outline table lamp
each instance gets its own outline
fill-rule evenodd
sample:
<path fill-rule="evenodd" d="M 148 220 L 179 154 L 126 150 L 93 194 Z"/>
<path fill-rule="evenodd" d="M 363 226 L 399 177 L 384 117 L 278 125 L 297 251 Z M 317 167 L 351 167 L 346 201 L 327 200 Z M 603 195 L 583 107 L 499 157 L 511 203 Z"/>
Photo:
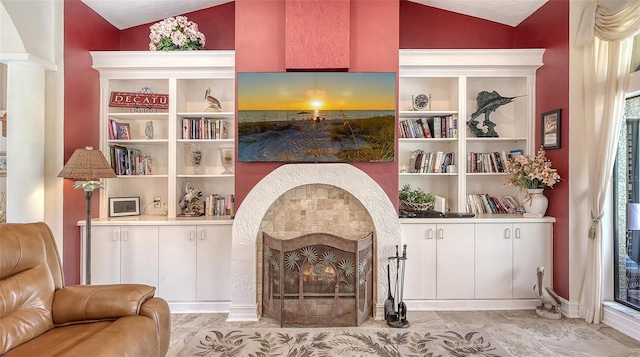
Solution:
<path fill-rule="evenodd" d="M 640 230 L 640 203 L 627 203 L 626 210 L 626 219 L 627 241 L 627 253 L 630 248 L 631 235 L 630 231 Z"/>
<path fill-rule="evenodd" d="M 80 180 L 75 182 L 73 188 L 80 188 L 85 191 L 86 205 L 86 213 L 85 276 L 85 284 L 89 285 L 91 282 L 91 202 L 93 190 L 99 188 L 103 188 L 103 183 L 98 179 L 105 178 L 116 178 L 117 176 L 102 153 L 98 150 L 93 150 L 93 147 L 88 146 L 82 149 L 76 149 L 59 174 L 58 177 L 75 179 Z"/>

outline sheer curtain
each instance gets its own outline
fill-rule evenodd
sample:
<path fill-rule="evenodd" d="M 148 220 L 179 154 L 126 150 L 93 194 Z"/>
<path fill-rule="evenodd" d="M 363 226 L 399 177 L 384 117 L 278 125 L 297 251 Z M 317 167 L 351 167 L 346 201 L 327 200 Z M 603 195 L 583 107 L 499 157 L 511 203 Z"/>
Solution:
<path fill-rule="evenodd" d="M 606 195 L 610 192 L 611 176 L 615 159 L 618 136 L 623 120 L 624 103 L 628 79 L 633 36 L 640 31 L 640 1 L 635 0 L 613 1 L 596 1 L 587 8 L 580 23 L 577 46 L 584 46 L 584 89 L 586 141 L 595 145 L 588 145 L 587 162 L 589 175 L 590 227 L 588 237 L 586 262 L 587 266 L 580 302 L 579 313 L 587 322 L 600 323 L 602 316 L 603 288 L 603 231 L 601 223 Z"/>

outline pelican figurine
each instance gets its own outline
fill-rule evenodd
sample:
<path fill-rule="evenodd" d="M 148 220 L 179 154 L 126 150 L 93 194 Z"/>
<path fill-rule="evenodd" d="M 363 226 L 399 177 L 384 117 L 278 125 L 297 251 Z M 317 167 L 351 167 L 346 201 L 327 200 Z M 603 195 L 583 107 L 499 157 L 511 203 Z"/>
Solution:
<path fill-rule="evenodd" d="M 205 98 L 208 103 L 209 103 L 209 107 L 205 110 L 208 111 L 213 111 L 218 112 L 222 110 L 222 108 L 220 102 L 214 97 L 210 95 L 210 87 L 207 87 L 205 93 Z"/>
<path fill-rule="evenodd" d="M 536 308 L 537 315 L 549 319 L 561 319 L 561 314 L 558 308 L 561 304 L 561 301 L 558 295 L 551 289 L 547 287 L 543 287 L 544 267 L 539 265 L 537 268 L 537 284 L 533 288 L 538 298 L 541 302 L 541 305 Z"/>

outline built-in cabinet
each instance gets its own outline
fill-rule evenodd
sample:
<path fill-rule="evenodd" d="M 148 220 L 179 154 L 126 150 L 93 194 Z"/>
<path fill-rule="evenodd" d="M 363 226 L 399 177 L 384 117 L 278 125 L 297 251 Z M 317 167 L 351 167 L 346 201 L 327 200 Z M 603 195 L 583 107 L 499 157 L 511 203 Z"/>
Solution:
<path fill-rule="evenodd" d="M 540 131 L 535 130 L 535 72 L 542 64 L 543 49 L 516 49 L 512 50 L 400 50 L 399 61 L 399 111 L 398 144 L 399 181 L 400 187 L 406 183 L 445 198 L 447 208 L 453 211 L 467 211 L 467 194 L 488 194 L 492 196 L 514 195 L 514 190 L 503 185 L 504 172 L 477 169 L 477 164 L 483 155 L 499 153 L 508 155 L 512 150 L 520 150 L 527 155 L 534 152 L 535 135 Z M 499 137 L 477 137 L 466 124 L 478 107 L 477 96 L 482 91 L 496 92 L 503 97 L 514 97 L 511 102 L 500 106 L 488 116 L 494 124 Z M 451 161 L 449 169 L 427 170 L 415 172 L 411 157 L 418 149 L 426 153 L 436 153 L 450 154 Z M 402 134 L 402 122 L 414 123 L 419 122 L 433 124 L 435 119 L 443 124 L 438 127 L 439 135 L 433 132 L 431 139 Z M 423 93 L 429 100 L 428 104 L 418 111 L 413 101 Z M 476 120 L 482 125 L 485 117 L 482 113 Z"/>
<path fill-rule="evenodd" d="M 544 285 L 551 287 L 552 275 L 552 233 L 554 219 L 550 217 L 535 219 L 502 216 L 498 218 L 443 219 L 401 219 L 401 238 L 407 249 L 404 296 L 411 307 L 431 309 L 435 306 L 446 306 L 452 308 L 490 306 L 494 308 L 523 307 L 537 302 L 533 289 L 536 279 L 536 270 L 539 265 L 545 266 Z M 486 301 L 494 301 L 486 306 Z"/>
<path fill-rule="evenodd" d="M 92 226 L 91 271 L 91 283 L 95 285 L 104 284 L 127 283 L 139 283 L 158 287 L 158 276 L 157 272 L 159 264 L 158 253 L 159 246 L 157 226 Z"/>
<path fill-rule="evenodd" d="M 130 221 L 118 223 L 110 220 L 96 220 L 92 222 L 91 284 L 140 283 L 157 287 L 157 295 L 167 300 L 175 311 L 204 309 L 210 311 L 225 311 L 231 299 L 231 224 L 225 221 L 215 220 L 200 223 L 196 225 L 189 222 L 176 222 Z M 81 224 L 83 247 L 86 237 L 83 221 Z"/>
<path fill-rule="evenodd" d="M 100 191 L 100 217 L 108 217 L 108 197 L 140 197 L 143 215 L 165 215 L 171 218 L 180 215 L 181 211 L 178 205 L 185 192 L 188 182 L 202 193 L 202 200 L 212 194 L 225 197 L 234 194 L 234 174 L 225 174 L 219 148 L 235 148 L 235 56 L 233 51 L 177 51 L 173 52 L 131 51 L 100 52 L 93 51 L 93 67 L 100 72 L 100 149 L 117 169 L 118 178 L 105 180 L 105 189 Z M 127 97 L 127 93 L 140 93 L 164 96 L 148 100 L 166 104 L 165 108 L 132 103 L 144 100 L 133 96 Z M 192 155 L 193 151 L 198 151 L 199 169 Z M 158 196 L 161 202 L 158 208 L 152 204 Z M 114 96 L 119 94 L 120 102 L 113 104 Z M 125 163 L 121 152 L 129 153 Z M 211 104 L 217 100 L 219 107 L 212 108 Z"/>

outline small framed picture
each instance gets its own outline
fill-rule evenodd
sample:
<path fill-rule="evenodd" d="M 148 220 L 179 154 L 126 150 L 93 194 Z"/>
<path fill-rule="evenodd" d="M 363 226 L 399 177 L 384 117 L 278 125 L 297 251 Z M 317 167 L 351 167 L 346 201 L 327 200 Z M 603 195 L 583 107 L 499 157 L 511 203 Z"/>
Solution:
<path fill-rule="evenodd" d="M 120 140 L 131 140 L 130 127 L 129 123 L 117 123 L 117 130 L 118 132 L 116 137 Z"/>
<path fill-rule="evenodd" d="M 133 216 L 140 215 L 140 197 L 109 197 L 109 216 L 112 217 L 129 216 Z"/>
<path fill-rule="evenodd" d="M 541 117 L 541 140 L 542 146 L 545 150 L 550 149 L 560 149 L 560 129 L 561 113 L 561 109 L 555 110 L 543 113 Z"/>

